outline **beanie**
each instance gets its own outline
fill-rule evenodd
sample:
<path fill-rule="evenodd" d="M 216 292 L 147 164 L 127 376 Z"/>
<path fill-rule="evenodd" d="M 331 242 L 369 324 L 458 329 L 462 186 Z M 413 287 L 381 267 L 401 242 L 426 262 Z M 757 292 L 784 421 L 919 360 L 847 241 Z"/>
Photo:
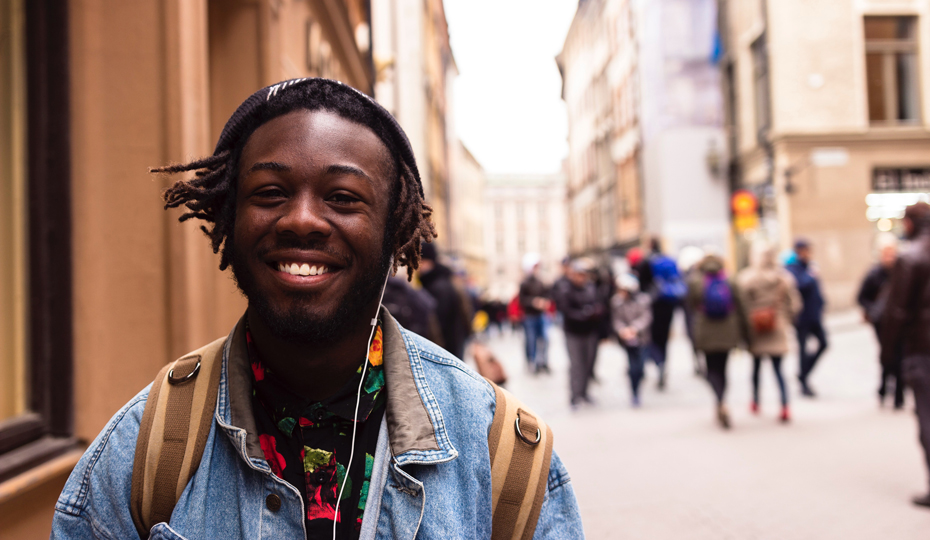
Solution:
<path fill-rule="evenodd" d="M 213 155 L 235 148 L 251 135 L 253 131 L 272 118 L 267 117 L 267 111 L 276 99 L 299 89 L 304 91 L 318 89 L 332 93 L 347 93 L 359 98 L 382 124 L 385 129 L 388 140 L 383 141 L 389 148 L 396 150 L 398 159 L 411 171 L 417 184 L 420 196 L 424 196 L 423 187 L 410 143 L 406 135 L 394 117 L 371 97 L 339 81 L 321 78 L 298 78 L 284 81 L 261 89 L 250 96 L 240 105 L 227 122 L 221 133 Z"/>

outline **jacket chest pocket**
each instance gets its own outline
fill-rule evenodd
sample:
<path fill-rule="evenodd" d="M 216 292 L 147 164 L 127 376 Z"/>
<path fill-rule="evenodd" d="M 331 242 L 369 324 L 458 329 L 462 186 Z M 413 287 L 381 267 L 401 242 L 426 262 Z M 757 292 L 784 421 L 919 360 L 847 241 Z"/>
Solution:
<path fill-rule="evenodd" d="M 162 522 L 157 524 L 151 529 L 149 539 L 152 540 L 189 540 L 176 532 L 166 523 Z"/>

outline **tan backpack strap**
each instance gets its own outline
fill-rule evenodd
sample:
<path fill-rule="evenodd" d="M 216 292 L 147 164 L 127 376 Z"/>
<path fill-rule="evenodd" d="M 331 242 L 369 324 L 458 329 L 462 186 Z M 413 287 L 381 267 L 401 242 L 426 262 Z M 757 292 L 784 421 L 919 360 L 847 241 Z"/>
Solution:
<path fill-rule="evenodd" d="M 552 432 L 545 422 L 509 392 L 492 383 L 496 396 L 496 408 L 488 439 L 491 464 L 492 484 L 492 540 L 532 539 L 546 491 L 553 443 Z"/>
<path fill-rule="evenodd" d="M 157 523 L 169 521 L 175 505 L 187 484 L 199 466 L 213 420 L 222 366 L 223 348 L 227 338 L 221 338 L 167 365 L 159 372 L 148 395 L 137 440 L 132 475 L 130 511 L 140 538 L 148 538 L 150 529 Z"/>

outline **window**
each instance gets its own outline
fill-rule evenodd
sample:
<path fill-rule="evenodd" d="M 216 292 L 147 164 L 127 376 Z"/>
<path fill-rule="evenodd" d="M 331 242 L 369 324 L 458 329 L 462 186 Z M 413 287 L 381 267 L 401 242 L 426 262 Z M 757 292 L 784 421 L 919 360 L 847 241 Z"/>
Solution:
<path fill-rule="evenodd" d="M 72 348 L 69 114 L 67 0 L 0 0 L 0 371 L 0 483 L 76 446 L 72 434 Z"/>
<path fill-rule="evenodd" d="M 866 47 L 866 70 L 869 119 L 871 124 L 901 124 L 916 123 L 919 119 L 919 96 L 918 91 L 916 17 L 865 17 L 864 24 Z"/>
<path fill-rule="evenodd" d="M 751 48 L 753 61 L 755 112 L 757 135 L 763 135 L 771 126 L 771 108 L 769 74 L 767 42 L 765 33 L 764 33 L 752 43 Z"/>

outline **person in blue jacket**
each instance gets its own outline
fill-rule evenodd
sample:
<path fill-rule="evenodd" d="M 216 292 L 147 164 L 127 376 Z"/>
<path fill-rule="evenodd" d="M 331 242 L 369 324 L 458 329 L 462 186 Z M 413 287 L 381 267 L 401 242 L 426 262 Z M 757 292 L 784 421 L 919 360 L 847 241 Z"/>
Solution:
<path fill-rule="evenodd" d="M 795 321 L 795 326 L 799 347 L 799 379 L 802 395 L 815 398 L 815 393 L 809 385 L 809 377 L 819 359 L 828 347 L 827 337 L 823 324 L 823 312 L 825 304 L 818 277 L 811 264 L 812 248 L 808 240 L 802 238 L 796 240 L 794 247 L 794 255 L 786 265 L 786 269 L 794 275 L 803 304 L 802 310 Z M 817 347 L 812 353 L 808 347 L 808 339 L 812 336 L 818 341 Z"/>
<path fill-rule="evenodd" d="M 394 118 L 371 98 L 339 82 L 317 78 L 289 80 L 257 91 L 238 108 L 224 129 L 212 157 L 164 168 L 160 172 L 194 174 L 171 185 L 165 193 L 166 207 L 182 207 L 181 221 L 200 218 L 223 270 L 229 267 L 249 306 L 224 342 L 214 409 L 199 464 L 185 482 L 135 477 L 134 456 L 151 385 L 114 415 L 74 469 L 55 507 L 52 539 L 290 539 L 489 538 L 500 514 L 493 511 L 494 492 L 489 434 L 497 406 L 496 389 L 451 353 L 402 327 L 381 304 L 386 280 L 404 265 L 410 275 L 421 263 L 421 243 L 436 236 L 409 141 Z M 555 539 L 583 537 L 580 515 L 567 471 L 553 450 L 545 483 L 538 482 L 535 527 L 527 536 Z M 178 422 L 172 422 L 163 453 L 178 453 Z M 133 485 L 153 510 L 147 514 L 130 503 Z"/>

